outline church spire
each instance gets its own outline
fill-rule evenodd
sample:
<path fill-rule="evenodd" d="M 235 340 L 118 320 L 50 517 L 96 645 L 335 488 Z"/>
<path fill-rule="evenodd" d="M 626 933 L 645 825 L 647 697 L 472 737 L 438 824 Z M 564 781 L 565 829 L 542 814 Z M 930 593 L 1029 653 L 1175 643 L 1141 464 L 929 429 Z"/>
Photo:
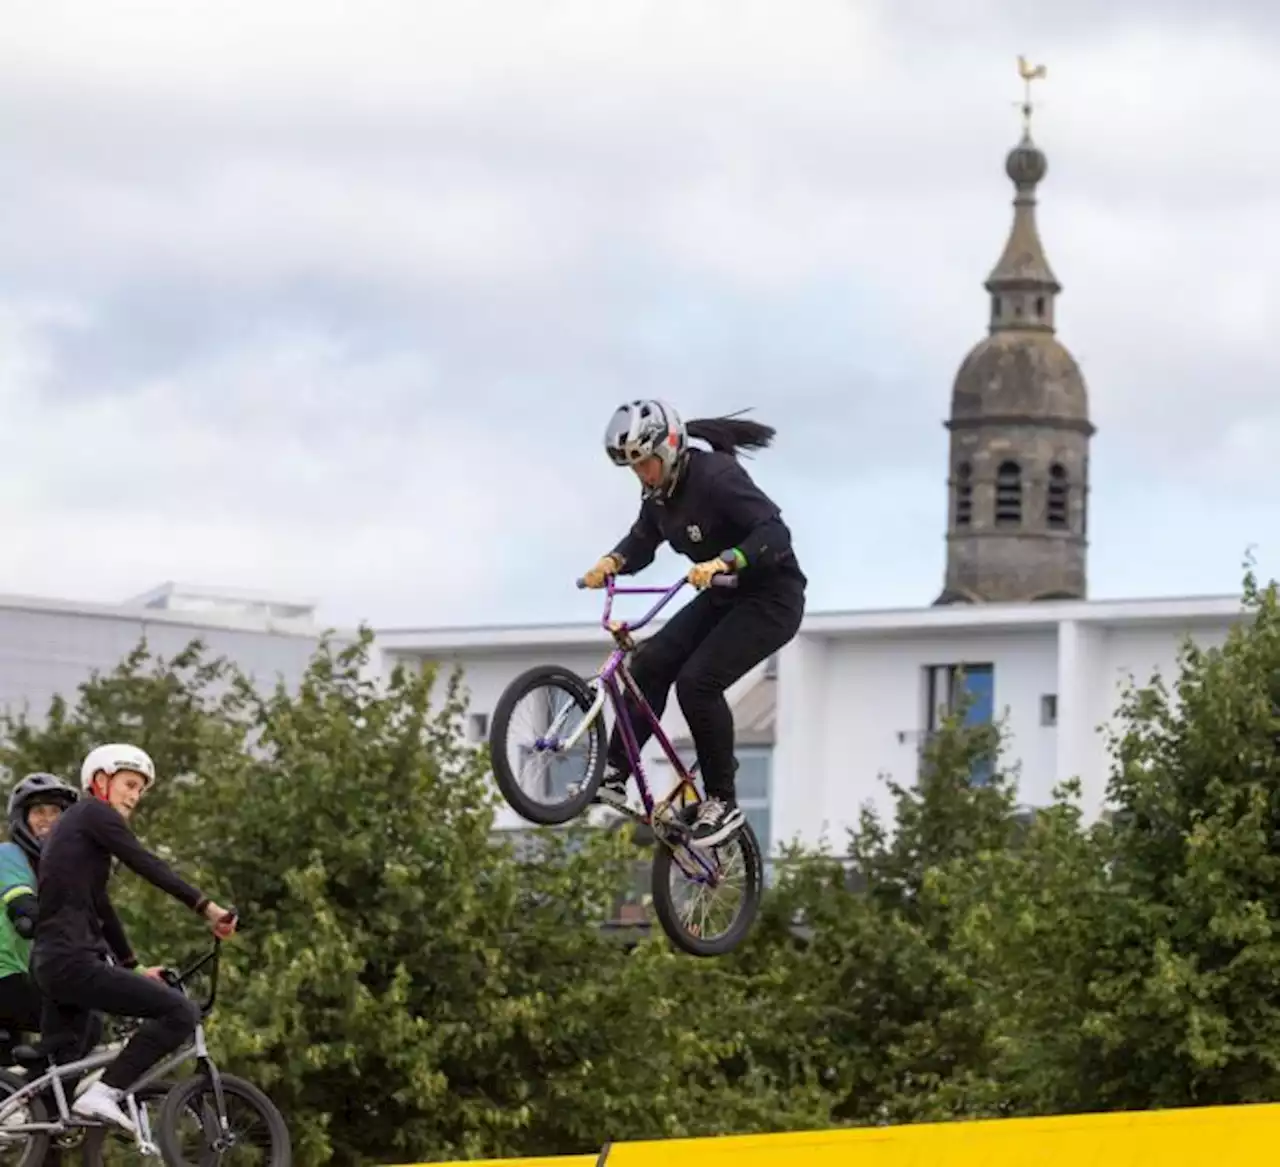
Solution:
<path fill-rule="evenodd" d="M 1005 170 L 1015 189 L 1013 222 L 1003 252 L 984 284 L 991 297 L 990 333 L 1011 330 L 1053 332 L 1054 301 L 1061 288 L 1047 260 L 1036 222 L 1036 188 L 1047 174 L 1047 158 L 1031 138 L 1031 120 L 1034 107 L 1031 97 L 1032 82 L 1047 76 L 1045 65 L 1030 67 L 1024 57 L 1018 57 L 1018 66 L 1026 91 L 1021 107 L 1023 118 L 1023 134 L 1020 142 L 1007 154 Z"/>
<path fill-rule="evenodd" d="M 1035 223 L 1036 188 L 1047 172 L 1046 158 L 1030 138 L 1030 83 L 1046 74 L 1044 66 L 1031 67 L 1019 57 L 1018 70 L 1027 88 L 1022 140 L 1006 157 L 1005 171 L 1015 187 L 1014 219 L 1004 251 L 984 285 L 992 298 L 989 334 L 970 350 L 956 374 L 951 400 L 946 575 L 937 604 L 1013 602 L 1086 597 L 1087 593 L 1087 515 L 1089 495 L 1089 444 L 1094 428 L 1089 419 L 1088 392 L 1080 368 L 1054 332 L 1054 302 L 1061 289 L 1047 261 Z"/>

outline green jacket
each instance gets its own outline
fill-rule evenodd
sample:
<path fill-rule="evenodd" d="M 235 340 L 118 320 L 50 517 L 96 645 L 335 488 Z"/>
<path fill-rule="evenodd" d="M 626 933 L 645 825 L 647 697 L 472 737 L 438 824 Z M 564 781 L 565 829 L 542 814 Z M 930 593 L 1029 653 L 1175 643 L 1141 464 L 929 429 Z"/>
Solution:
<path fill-rule="evenodd" d="M 15 842 L 9 841 L 0 844 L 0 910 L 0 937 L 0 978 L 27 973 L 32 943 L 17 933 L 7 910 L 10 903 L 21 895 L 36 895 L 36 877 L 27 856 Z"/>

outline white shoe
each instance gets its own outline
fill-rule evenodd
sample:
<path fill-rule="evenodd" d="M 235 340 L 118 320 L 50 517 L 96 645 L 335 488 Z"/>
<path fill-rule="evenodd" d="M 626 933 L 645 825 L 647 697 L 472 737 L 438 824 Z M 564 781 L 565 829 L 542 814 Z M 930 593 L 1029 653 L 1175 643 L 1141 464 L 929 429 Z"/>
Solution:
<path fill-rule="evenodd" d="M 72 1112 L 85 1117 L 94 1118 L 116 1124 L 132 1134 L 137 1133 L 134 1125 L 120 1105 L 121 1092 L 105 1085 L 100 1081 L 96 1081 L 74 1102 L 71 1108 Z"/>

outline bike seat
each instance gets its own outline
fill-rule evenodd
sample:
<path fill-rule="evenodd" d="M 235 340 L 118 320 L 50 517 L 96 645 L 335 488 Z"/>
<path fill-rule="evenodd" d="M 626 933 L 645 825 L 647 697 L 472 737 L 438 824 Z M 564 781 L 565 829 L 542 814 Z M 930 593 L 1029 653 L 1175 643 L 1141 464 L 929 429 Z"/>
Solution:
<path fill-rule="evenodd" d="M 33 1044 L 23 1044 L 15 1046 L 12 1051 L 12 1057 L 17 1064 L 30 1068 L 40 1068 L 58 1054 L 79 1044 L 78 1038 L 74 1035 L 63 1035 L 58 1038 L 49 1040 L 41 1040 Z"/>

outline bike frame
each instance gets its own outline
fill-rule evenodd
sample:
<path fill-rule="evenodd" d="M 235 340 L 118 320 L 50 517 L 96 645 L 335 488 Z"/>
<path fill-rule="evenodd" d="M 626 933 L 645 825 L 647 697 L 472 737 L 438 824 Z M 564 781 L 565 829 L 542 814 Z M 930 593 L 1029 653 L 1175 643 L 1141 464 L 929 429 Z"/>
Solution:
<path fill-rule="evenodd" d="M 0 1102 L 0 1147 L 13 1135 L 62 1132 L 73 1126 L 95 1126 L 100 1124 L 76 1120 L 71 1114 L 64 1080 L 101 1070 L 116 1059 L 122 1046 L 114 1043 L 75 1061 L 54 1065 Z M 185 992 L 184 984 L 204 966 L 212 962 L 210 997 L 200 1005 L 200 1017 L 192 1040 L 148 1070 L 124 1092 L 122 1100 L 137 1132 L 137 1147 L 144 1154 L 159 1154 L 152 1140 L 147 1117 L 137 1104 L 136 1093 L 171 1073 L 194 1056 L 213 1085 L 220 1127 L 226 1127 L 225 1105 L 220 1078 L 207 1050 L 203 1022 L 212 1010 L 216 997 L 221 941 L 215 938 L 213 949 L 183 972 L 166 978 L 169 984 Z M 58 1117 L 49 1122 L 12 1124 L 5 1120 L 31 1097 L 51 1086 L 58 1110 Z"/>
<path fill-rule="evenodd" d="M 597 690 L 596 699 L 578 727 L 559 747 L 566 752 L 571 750 L 600 714 L 607 700 L 612 704 L 631 773 L 635 777 L 645 810 L 644 816 L 624 812 L 652 827 L 660 820 L 666 825 L 676 825 L 670 811 L 678 798 L 681 809 L 701 800 L 693 775 L 697 768 L 684 765 L 655 713 L 632 676 L 627 659 L 637 646 L 633 634 L 648 625 L 688 582 L 686 576 L 667 587 L 647 586 L 619 587 L 611 575 L 606 581 L 606 599 L 600 626 L 614 639 L 615 647 L 600 670 L 587 684 Z M 630 695 L 677 776 L 677 781 L 661 802 L 656 802 L 645 773 L 636 734 L 624 701 L 624 693 Z M 638 620 L 631 622 L 612 619 L 613 600 L 617 595 L 655 595 L 660 597 L 647 613 Z M 715 866 L 695 848 L 687 848 L 701 868 L 704 877 L 715 879 Z M 735 587 L 739 581 L 732 575 L 719 575 L 712 578 L 712 586 Z M 700 876 L 685 869 L 694 879 Z"/>

